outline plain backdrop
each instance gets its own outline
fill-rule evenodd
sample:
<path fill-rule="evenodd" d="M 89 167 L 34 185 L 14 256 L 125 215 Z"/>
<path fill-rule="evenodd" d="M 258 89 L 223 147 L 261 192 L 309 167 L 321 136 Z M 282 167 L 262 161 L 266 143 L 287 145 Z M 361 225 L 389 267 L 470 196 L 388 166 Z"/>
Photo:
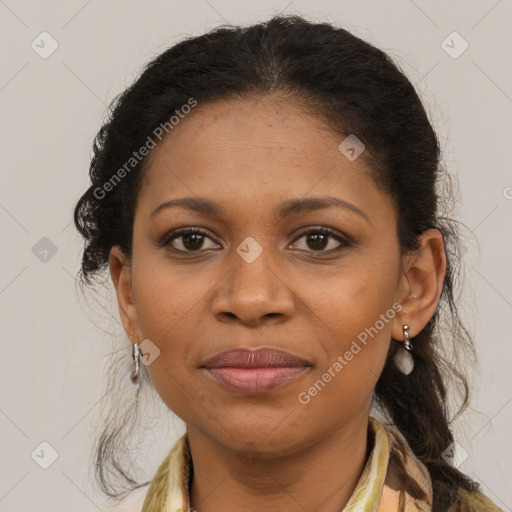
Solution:
<path fill-rule="evenodd" d="M 295 13 L 338 24 L 391 54 L 418 89 L 441 141 L 445 164 L 459 180 L 459 218 L 464 224 L 463 264 L 466 290 L 461 302 L 464 317 L 477 345 L 480 364 L 471 377 L 474 398 L 470 409 L 455 424 L 457 441 L 468 455 L 460 469 L 482 483 L 485 493 L 505 510 L 512 510 L 510 429 L 512 424 L 511 347 L 511 219 L 512 205 L 511 144 L 511 31 L 512 8 L 510 0 L 454 1 L 396 1 L 298 0 L 245 2 L 231 0 L 133 1 L 93 0 L 44 1 L 0 0 L 1 67 L 0 71 L 1 167 L 0 214 L 1 236 L 0 305 L 2 356 L 0 360 L 1 393 L 0 398 L 0 510 L 4 512 L 89 511 L 104 510 L 104 500 L 90 480 L 89 457 L 94 436 L 93 421 L 104 391 L 105 354 L 110 347 L 109 334 L 120 335 L 115 302 L 109 310 L 91 298 L 88 306 L 80 297 L 74 279 L 79 266 L 82 244 L 71 222 L 74 204 L 87 185 L 92 141 L 99 128 L 108 103 L 131 82 L 145 62 L 185 36 L 201 34 L 221 23 L 249 24 L 279 13 Z M 146 479 L 150 479 L 184 426 L 178 421 L 169 434 L 156 431 Z"/>

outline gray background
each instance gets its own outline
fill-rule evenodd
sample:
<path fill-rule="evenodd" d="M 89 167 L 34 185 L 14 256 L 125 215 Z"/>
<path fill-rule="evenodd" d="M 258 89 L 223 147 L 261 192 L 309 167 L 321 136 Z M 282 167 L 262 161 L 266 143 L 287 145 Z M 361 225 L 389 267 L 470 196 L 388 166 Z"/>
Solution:
<path fill-rule="evenodd" d="M 482 483 L 485 493 L 505 510 L 512 510 L 510 425 L 512 417 L 511 354 L 511 220 L 512 198 L 511 153 L 511 0 L 460 1 L 279 1 L 239 2 L 232 0 L 150 1 L 42 1 L 0 0 L 1 68 L 0 72 L 1 166 L 0 215 L 1 236 L 0 303 L 2 356 L 0 360 L 1 391 L 0 400 L 0 511 L 105 511 L 103 499 L 91 482 L 89 455 L 94 434 L 93 422 L 103 395 L 103 370 L 112 335 L 123 337 L 112 295 L 80 299 L 74 282 L 82 246 L 71 222 L 73 205 L 88 185 L 87 172 L 93 141 L 108 103 L 132 81 L 143 63 L 186 35 L 197 35 L 223 22 L 248 24 L 281 12 L 337 23 L 391 54 L 418 89 L 441 140 L 446 165 L 459 181 L 459 217 L 466 226 L 464 246 L 465 292 L 460 298 L 465 320 L 475 338 L 481 364 L 471 375 L 474 398 L 470 410 L 455 423 L 457 440 L 468 455 L 460 468 Z M 146 475 L 150 478 L 184 426 L 178 420 L 165 437 L 158 431 L 149 458 Z M 457 59 L 447 53 L 444 40 L 456 30 L 470 46 Z M 59 456 L 47 470 L 40 467 L 31 456 L 35 449 L 41 460 L 52 454 L 47 441 Z M 39 36 L 46 30 L 59 46 L 46 60 L 30 46 L 34 40 L 44 52 L 51 48 L 49 36 Z M 454 53 L 461 49 L 462 40 L 451 37 L 446 42 Z"/>

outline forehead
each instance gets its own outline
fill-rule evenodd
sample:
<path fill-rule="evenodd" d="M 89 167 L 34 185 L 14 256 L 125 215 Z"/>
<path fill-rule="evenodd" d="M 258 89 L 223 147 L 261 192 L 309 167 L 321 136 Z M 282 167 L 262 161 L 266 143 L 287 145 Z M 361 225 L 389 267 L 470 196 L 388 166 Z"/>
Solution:
<path fill-rule="evenodd" d="M 250 207 L 274 197 L 304 197 L 310 195 L 337 195 L 348 201 L 357 202 L 361 208 L 370 208 L 377 199 L 385 199 L 371 177 L 363 154 L 355 160 L 349 160 L 338 148 L 345 137 L 334 133 L 324 121 L 293 101 L 281 98 L 254 98 L 252 99 L 219 101 L 214 103 L 198 104 L 190 114 L 184 117 L 149 155 L 147 165 L 147 175 L 140 193 L 140 203 L 146 211 L 159 202 L 172 198 L 193 195 L 211 197 L 220 202 L 241 202 Z"/>

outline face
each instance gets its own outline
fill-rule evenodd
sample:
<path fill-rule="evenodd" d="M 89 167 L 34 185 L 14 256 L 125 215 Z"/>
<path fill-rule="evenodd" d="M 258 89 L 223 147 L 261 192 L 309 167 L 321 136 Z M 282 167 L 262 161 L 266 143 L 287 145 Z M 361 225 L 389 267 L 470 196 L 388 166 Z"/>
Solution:
<path fill-rule="evenodd" d="M 149 339 L 161 352 L 146 369 L 163 402 L 192 428 L 225 446 L 237 449 L 249 442 L 261 452 L 290 453 L 369 415 L 374 388 L 383 367 L 394 328 L 399 324 L 397 301 L 401 269 L 395 208 L 389 196 L 372 181 L 363 154 L 351 161 L 337 148 L 344 139 L 328 130 L 326 125 L 289 100 L 268 97 L 264 99 L 228 101 L 199 105 L 151 152 L 147 176 L 140 191 L 136 208 L 130 278 L 133 302 L 130 326 L 138 331 L 138 340 Z M 227 350 L 242 348 L 250 351 L 262 347 L 286 352 L 287 367 L 206 369 L 207 361 Z M 192 197 L 188 204 L 160 206 L 167 202 Z M 263 360 L 270 361 L 276 354 L 264 354 Z M 237 354 L 246 362 L 251 356 Z M 321 203 L 318 198 L 333 198 Z"/>

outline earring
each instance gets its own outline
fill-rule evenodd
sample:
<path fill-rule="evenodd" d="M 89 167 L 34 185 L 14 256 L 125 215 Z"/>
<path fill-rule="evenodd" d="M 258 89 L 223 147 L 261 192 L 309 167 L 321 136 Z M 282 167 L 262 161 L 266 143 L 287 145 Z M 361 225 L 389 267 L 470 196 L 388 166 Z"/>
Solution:
<path fill-rule="evenodd" d="M 410 353 L 413 347 L 410 341 L 409 331 L 408 333 L 409 325 L 403 325 L 404 347 L 400 347 L 397 352 L 394 358 L 395 363 L 400 372 L 408 376 L 412 371 L 414 367 L 414 361 Z"/>
<path fill-rule="evenodd" d="M 135 367 L 131 374 L 130 378 L 133 383 L 138 383 L 140 375 L 140 358 L 141 358 L 143 354 L 141 349 L 136 342 L 133 346 L 133 350 L 132 357 L 133 358 L 135 363 Z"/>

